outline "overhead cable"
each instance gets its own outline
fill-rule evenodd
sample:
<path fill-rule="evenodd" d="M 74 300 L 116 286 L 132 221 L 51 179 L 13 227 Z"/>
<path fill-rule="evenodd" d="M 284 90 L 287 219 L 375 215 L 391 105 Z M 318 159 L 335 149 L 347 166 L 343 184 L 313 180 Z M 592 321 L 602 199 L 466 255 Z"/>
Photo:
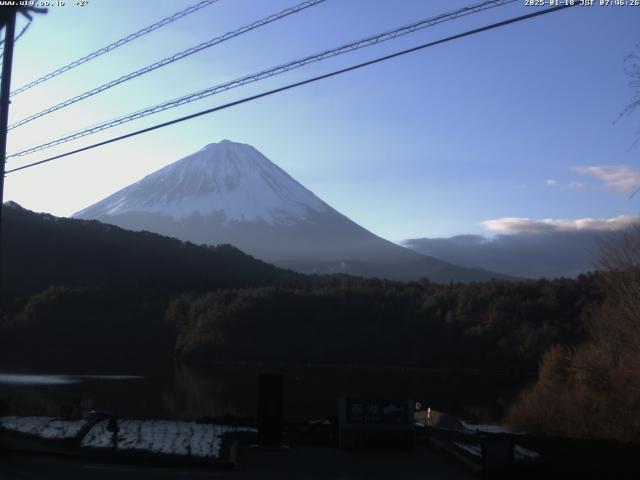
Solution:
<path fill-rule="evenodd" d="M 235 106 L 308 84 L 322 80 L 411 53 L 451 41 L 526 20 L 575 6 L 576 4 L 567 4 L 541 10 L 535 12 L 471 30 L 384 56 L 358 64 L 304 80 L 286 85 L 281 87 L 244 98 L 219 106 L 208 109 L 132 132 L 57 155 L 8 170 L 6 173 L 12 173 L 30 168 L 62 158 L 126 139 L 145 133 Z"/>
<path fill-rule="evenodd" d="M 198 3 L 150 25 L 136 32 L 126 36 L 108 45 L 88 54 L 36 79 L 10 93 L 13 96 L 23 92 L 74 68 L 96 58 L 132 41 L 203 8 L 212 5 L 220 0 L 203 0 Z"/>
<path fill-rule="evenodd" d="M 11 130 L 48 114 L 56 111 L 88 98 L 106 90 L 187 57 L 196 53 L 263 26 L 323 2 L 327 0 L 308 0 L 299 4 L 232 31 L 216 37 L 200 44 L 165 58 L 128 74 L 119 77 L 106 83 L 61 102 L 29 116 L 9 126 L 9 130 Z"/>
<path fill-rule="evenodd" d="M 517 0 L 491 0 L 458 9 L 454 11 L 423 20 L 353 42 L 280 65 L 190 94 L 88 127 L 84 129 L 10 155 L 6 158 L 23 156 L 87 136 L 135 120 L 208 97 L 219 93 L 283 73 L 313 63 L 403 36 L 431 26 L 492 8 L 515 2 Z"/>

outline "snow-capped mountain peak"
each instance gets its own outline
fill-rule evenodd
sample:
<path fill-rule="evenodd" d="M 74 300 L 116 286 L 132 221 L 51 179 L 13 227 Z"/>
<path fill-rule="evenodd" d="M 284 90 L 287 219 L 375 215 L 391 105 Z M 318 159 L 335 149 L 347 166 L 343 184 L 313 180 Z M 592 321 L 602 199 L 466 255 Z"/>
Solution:
<path fill-rule="evenodd" d="M 328 212 L 331 208 L 258 151 L 250 145 L 224 140 L 218 143 L 209 144 L 197 152 L 179 160 L 153 173 L 74 215 L 81 218 L 93 218 L 114 216 L 132 212 L 158 214 L 180 220 L 199 215 L 223 214 L 226 221 L 263 221 L 273 225 L 284 225 L 307 220 L 315 213 Z"/>
<path fill-rule="evenodd" d="M 131 230 L 153 232 L 197 244 L 215 245 L 226 243 L 265 261 L 304 273 L 336 273 L 413 280 L 426 276 L 443 281 L 489 279 L 492 273 L 458 267 L 401 247 L 375 235 L 329 206 L 250 145 L 223 140 L 212 144 L 153 173 L 76 214 L 76 218 L 93 219 Z"/>

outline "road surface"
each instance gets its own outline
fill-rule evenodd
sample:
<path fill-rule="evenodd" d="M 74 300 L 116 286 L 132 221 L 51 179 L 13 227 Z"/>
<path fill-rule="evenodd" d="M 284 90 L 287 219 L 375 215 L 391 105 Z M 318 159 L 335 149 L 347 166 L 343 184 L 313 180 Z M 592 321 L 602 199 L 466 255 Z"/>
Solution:
<path fill-rule="evenodd" d="M 0 453 L 0 480 L 24 480 L 47 479 L 81 480 L 134 479 L 138 480 L 153 479 L 206 478 L 247 480 L 251 479 L 290 480 L 297 479 L 322 480 L 339 479 L 343 480 L 368 479 L 431 479 L 464 480 L 477 478 L 461 465 L 425 446 L 418 446 L 411 452 L 395 452 L 379 451 L 351 452 L 323 447 L 263 448 L 240 447 L 238 454 L 238 466 L 229 470 L 176 467 L 164 467 L 157 465 L 140 465 L 112 464 L 47 456 L 7 453 Z"/>

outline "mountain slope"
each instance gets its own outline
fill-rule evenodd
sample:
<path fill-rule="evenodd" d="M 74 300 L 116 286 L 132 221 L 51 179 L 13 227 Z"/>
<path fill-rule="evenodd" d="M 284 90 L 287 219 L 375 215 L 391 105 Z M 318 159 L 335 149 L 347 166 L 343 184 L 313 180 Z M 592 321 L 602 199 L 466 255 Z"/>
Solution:
<path fill-rule="evenodd" d="M 199 246 L 147 232 L 134 232 L 96 222 L 55 217 L 47 214 L 39 214 L 22 208 L 14 203 L 7 203 L 3 210 L 2 253 L 2 280 L 3 294 L 20 294 L 38 292 L 51 285 L 72 286 L 93 286 L 107 284 L 134 284 L 151 281 L 158 284 L 170 284 L 184 286 L 247 286 L 298 281 L 304 277 L 293 272 L 282 270 L 251 257 L 229 245 L 213 247 Z"/>
<path fill-rule="evenodd" d="M 226 141 L 210 144 L 199 151 L 155 172 L 99 202 L 75 214 L 74 218 L 93 219 L 135 230 L 147 230 L 185 240 L 208 244 L 231 243 L 246 252 L 269 262 L 292 261 L 340 261 L 344 260 L 392 262 L 418 260 L 421 255 L 375 236 L 332 208 L 292 178 L 252 146 Z"/>
<path fill-rule="evenodd" d="M 75 214 L 79 218 L 85 217 L 114 216 L 130 211 L 161 214 L 178 221 L 197 214 L 205 216 L 218 212 L 222 213 L 227 221 L 262 221 L 270 225 L 288 225 L 303 220 L 316 213 L 325 213 L 332 209 L 251 146 L 224 140 L 217 144 L 210 144 L 199 151 L 151 174 L 140 181 Z"/>
<path fill-rule="evenodd" d="M 277 262 L 276 266 L 307 274 L 346 274 L 362 277 L 379 277 L 394 280 L 418 280 L 425 277 L 434 282 L 442 283 L 459 282 L 480 282 L 492 279 L 503 280 L 518 280 L 517 277 L 505 275 L 477 267 L 465 267 L 452 264 L 430 256 L 423 256 L 416 261 L 393 263 L 359 262 L 348 261 L 344 262 Z"/>
<path fill-rule="evenodd" d="M 432 270 L 446 270 L 448 264 L 423 255 L 380 238 L 339 213 L 291 177 L 252 146 L 223 140 L 206 146 L 201 150 L 155 172 L 74 215 L 81 219 L 94 219 L 132 230 L 146 230 L 201 244 L 229 243 L 260 259 L 307 273 L 344 273 L 409 280 L 432 275 Z M 482 280 L 501 276 L 480 270 L 469 272 L 452 265 L 450 272 L 438 276 L 450 281 L 466 279 Z"/>
<path fill-rule="evenodd" d="M 453 261 L 462 266 L 476 266 L 524 278 L 547 278 L 574 277 L 598 269 L 598 258 L 604 244 L 615 243 L 626 229 L 604 231 L 596 229 L 582 228 L 576 231 L 554 231 L 529 233 L 525 232 L 499 234 L 490 239 L 480 235 L 462 235 L 446 238 L 419 238 L 404 240 L 404 245 L 423 255 L 433 255 L 446 261 Z"/>

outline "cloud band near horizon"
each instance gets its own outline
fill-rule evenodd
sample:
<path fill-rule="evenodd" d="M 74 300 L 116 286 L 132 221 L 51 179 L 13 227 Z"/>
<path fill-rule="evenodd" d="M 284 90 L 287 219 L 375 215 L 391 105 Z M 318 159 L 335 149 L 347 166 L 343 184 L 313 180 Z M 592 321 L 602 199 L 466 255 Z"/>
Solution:
<path fill-rule="evenodd" d="M 482 224 L 486 230 L 506 234 L 540 234 L 558 232 L 565 232 L 591 230 L 596 231 L 614 231 L 626 228 L 634 223 L 640 222 L 640 215 L 630 214 L 626 214 L 610 218 L 586 218 L 570 220 L 571 219 L 547 219 L 537 220 L 528 218 L 516 217 L 507 217 L 483 221 Z"/>
<path fill-rule="evenodd" d="M 628 192 L 632 190 L 640 188 L 640 170 L 634 168 L 628 165 L 594 165 L 590 166 L 580 166 L 572 167 L 572 170 L 583 175 L 587 175 L 595 177 L 603 181 L 605 188 L 622 192 Z"/>
<path fill-rule="evenodd" d="M 585 272 L 597 269 L 599 256 L 604 242 L 635 223 L 640 223 L 640 215 L 627 214 L 609 218 L 556 219 L 502 218 L 488 220 L 482 223 L 488 231 L 498 233 L 492 237 L 481 235 L 458 235 L 446 238 L 416 238 L 403 241 L 403 245 L 425 255 L 429 255 L 445 261 L 467 267 L 479 267 L 505 274 L 523 278 L 558 277 L 573 277 Z"/>

